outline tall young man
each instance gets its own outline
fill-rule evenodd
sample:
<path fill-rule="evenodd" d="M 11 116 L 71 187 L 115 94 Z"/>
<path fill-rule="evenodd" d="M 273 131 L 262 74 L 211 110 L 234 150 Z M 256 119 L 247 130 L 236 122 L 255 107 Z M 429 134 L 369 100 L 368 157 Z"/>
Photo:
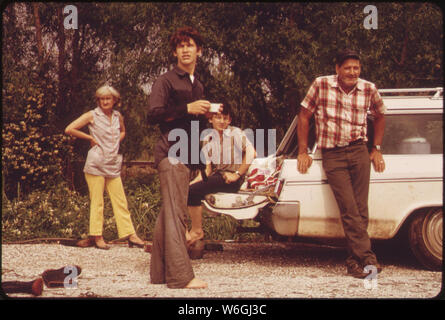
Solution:
<path fill-rule="evenodd" d="M 363 278 L 369 274 L 364 272 L 365 265 L 374 265 L 380 273 L 381 268 L 374 253 L 371 249 L 370 239 L 367 232 L 368 222 L 368 196 L 370 177 L 370 166 L 371 160 L 377 172 L 382 172 L 386 167 L 380 150 L 385 124 L 384 112 L 387 110 L 374 84 L 359 78 L 361 69 L 360 59 L 357 53 L 349 50 L 339 53 L 336 60 L 336 75 L 319 77 L 314 81 L 302 103 L 299 115 L 297 129 L 299 145 L 299 153 L 297 159 L 299 172 L 306 173 L 312 162 L 312 158 L 307 153 L 307 138 L 310 118 L 315 114 L 318 147 L 322 149 L 322 161 L 324 170 L 339 207 L 342 224 L 347 242 L 348 252 L 346 263 L 348 274 L 354 277 Z M 365 141 L 367 141 L 367 115 L 368 109 L 374 117 L 374 138 L 372 150 L 369 154 Z"/>
<path fill-rule="evenodd" d="M 188 140 L 191 141 L 192 134 L 199 136 L 199 132 L 191 132 L 196 126 L 192 126 L 192 121 L 201 121 L 203 129 L 206 121 L 204 114 L 208 112 L 211 103 L 204 99 L 204 89 L 195 70 L 198 57 L 201 55 L 203 42 L 198 32 L 190 27 L 184 27 L 176 31 L 170 38 L 170 43 L 173 55 L 178 59 L 175 68 L 160 76 L 154 84 L 151 92 L 148 119 L 149 123 L 160 124 L 161 136 L 155 148 L 155 164 L 158 169 L 161 187 L 162 207 L 155 226 L 150 269 L 151 282 L 155 284 L 166 283 L 169 288 L 207 288 L 207 283 L 195 277 L 187 250 L 185 237 L 188 212 L 187 207 L 187 200 L 189 188 L 191 157 L 191 149 L 189 144 L 187 164 L 180 162 L 177 158 L 173 159 L 169 153 L 169 148 L 177 142 L 168 140 L 169 133 L 175 129 L 183 129 L 187 134 Z"/>

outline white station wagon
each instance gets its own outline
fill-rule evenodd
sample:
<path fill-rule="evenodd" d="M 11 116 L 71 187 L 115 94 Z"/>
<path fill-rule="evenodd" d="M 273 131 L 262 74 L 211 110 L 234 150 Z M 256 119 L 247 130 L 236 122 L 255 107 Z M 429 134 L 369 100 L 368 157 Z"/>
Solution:
<path fill-rule="evenodd" d="M 371 239 L 391 239 L 404 230 L 406 245 L 410 247 L 417 259 L 428 269 L 441 270 L 443 251 L 443 88 L 432 89 L 385 89 L 380 91 L 387 107 L 385 136 L 382 145 L 382 150 L 386 165 L 385 172 L 379 173 L 371 169 L 369 199 L 369 224 L 368 231 Z M 260 227 L 276 235 L 322 240 L 343 239 L 344 235 L 337 204 L 322 168 L 321 153 L 315 142 L 315 128 L 313 124 L 309 136 L 310 153 L 314 160 L 307 174 L 302 174 L 297 171 L 297 159 L 298 141 L 296 132 L 297 120 L 296 116 L 280 144 L 275 155 L 255 159 L 249 169 L 246 179 L 238 193 L 219 193 L 208 195 L 203 202 L 208 212 L 229 215 L 238 220 L 253 219 L 260 223 Z M 259 171 L 270 178 L 276 178 L 271 185 L 255 188 L 247 180 Z M 372 141 L 372 125 L 368 124 L 368 140 Z M 370 115 L 368 121 L 372 121 Z"/>

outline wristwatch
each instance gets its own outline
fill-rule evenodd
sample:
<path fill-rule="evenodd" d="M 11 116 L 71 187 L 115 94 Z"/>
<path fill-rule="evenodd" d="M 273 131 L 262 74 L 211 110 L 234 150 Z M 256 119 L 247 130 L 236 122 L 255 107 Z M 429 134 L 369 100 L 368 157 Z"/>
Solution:
<path fill-rule="evenodd" d="M 241 175 L 239 171 L 237 170 L 236 169 L 235 174 L 237 174 L 240 178 L 241 176 Z"/>
<path fill-rule="evenodd" d="M 381 145 L 373 145 L 373 149 L 374 147 L 377 151 L 381 151 Z"/>

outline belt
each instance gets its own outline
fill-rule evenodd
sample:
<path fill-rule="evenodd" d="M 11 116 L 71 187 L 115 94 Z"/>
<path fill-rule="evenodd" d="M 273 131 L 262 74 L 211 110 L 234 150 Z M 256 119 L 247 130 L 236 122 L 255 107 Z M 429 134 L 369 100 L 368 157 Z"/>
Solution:
<path fill-rule="evenodd" d="M 357 139 L 359 140 L 355 140 L 344 146 L 338 146 L 330 148 L 322 148 L 322 150 L 327 151 L 332 150 L 336 150 L 347 147 L 351 146 L 364 144 L 364 140 L 362 139 Z"/>

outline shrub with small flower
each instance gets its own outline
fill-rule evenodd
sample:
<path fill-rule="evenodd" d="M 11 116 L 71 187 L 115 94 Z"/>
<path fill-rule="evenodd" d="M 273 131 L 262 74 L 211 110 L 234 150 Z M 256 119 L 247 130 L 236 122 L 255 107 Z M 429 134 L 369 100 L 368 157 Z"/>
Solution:
<path fill-rule="evenodd" d="M 89 203 L 88 196 L 83 196 L 69 188 L 66 183 L 63 182 L 45 191 L 33 191 L 21 199 L 12 199 L 14 200 L 3 199 L 2 204 L 2 241 L 10 241 L 25 240 L 48 237 L 79 238 L 88 232 Z"/>
<path fill-rule="evenodd" d="M 55 118 L 53 109 L 55 105 L 50 103 L 49 99 L 45 99 L 44 94 L 40 93 L 35 97 L 28 97 L 23 119 L 15 123 L 8 123 L 4 124 L 2 132 L 2 170 L 4 189 L 8 198 L 13 198 L 18 196 L 22 193 L 27 194 L 33 190 L 45 188 L 49 183 L 53 183 L 61 180 L 66 162 L 72 155 L 72 146 L 70 142 L 71 138 L 56 130 L 54 124 Z"/>

